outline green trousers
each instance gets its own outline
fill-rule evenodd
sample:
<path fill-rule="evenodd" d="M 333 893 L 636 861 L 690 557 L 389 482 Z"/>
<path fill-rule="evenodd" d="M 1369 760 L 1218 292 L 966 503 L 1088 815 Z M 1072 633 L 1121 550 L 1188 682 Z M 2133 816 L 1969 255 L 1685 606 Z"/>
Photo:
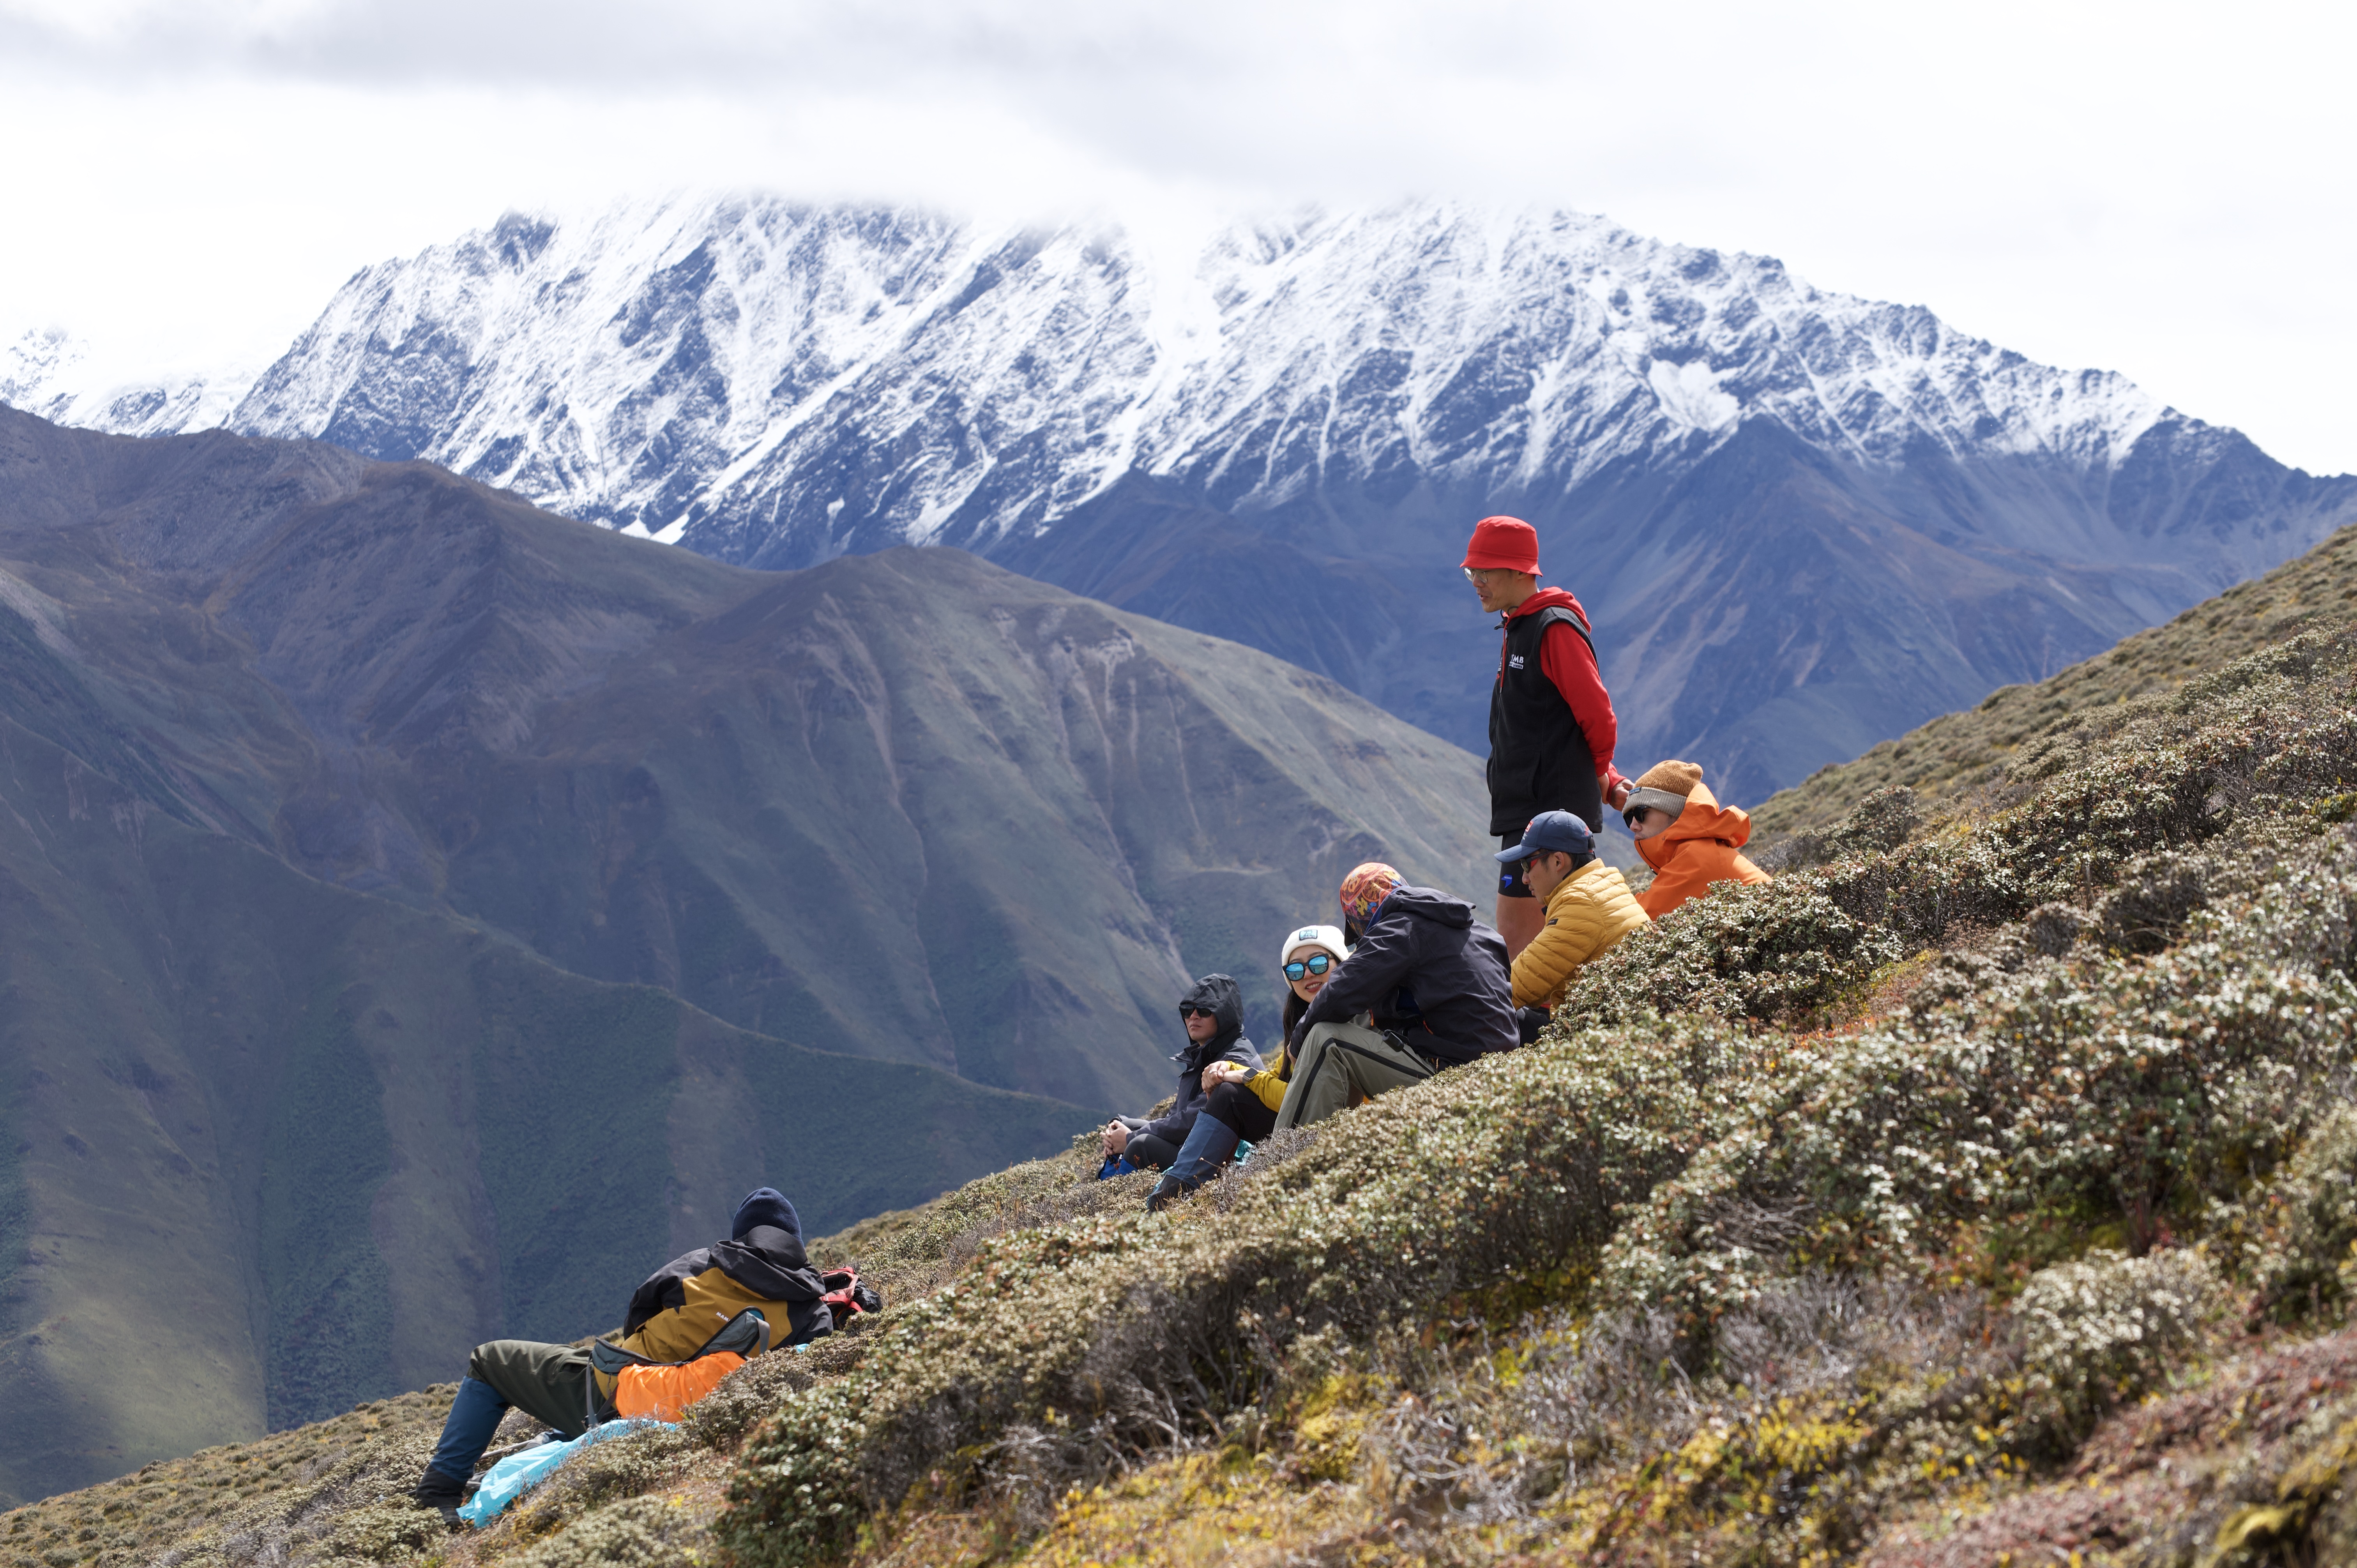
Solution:
<path fill-rule="evenodd" d="M 588 1352 L 557 1345 L 519 1340 L 497 1340 L 477 1346 L 470 1359 L 467 1374 L 489 1385 L 510 1403 L 567 1438 L 578 1437 L 589 1428 L 591 1398 L 595 1398 L 597 1421 L 612 1420 L 617 1413 L 609 1400 L 596 1395 Z"/>
<path fill-rule="evenodd" d="M 1311 1125 L 1346 1108 L 1355 1093 L 1370 1098 L 1404 1084 L 1424 1081 L 1436 1072 L 1435 1064 L 1372 1029 L 1351 1024 L 1324 1024 L 1313 1027 L 1305 1040 L 1275 1123 L 1277 1129 Z"/>

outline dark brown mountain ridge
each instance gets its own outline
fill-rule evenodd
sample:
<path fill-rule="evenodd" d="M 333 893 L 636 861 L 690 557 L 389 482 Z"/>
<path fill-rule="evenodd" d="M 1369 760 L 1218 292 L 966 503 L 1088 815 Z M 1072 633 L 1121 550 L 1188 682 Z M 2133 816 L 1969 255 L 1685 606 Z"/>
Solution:
<path fill-rule="evenodd" d="M 1380 850 L 1458 875 L 1468 761 L 1310 676 L 1023 581 L 951 551 L 903 551 L 793 575 L 750 572 L 579 528 L 424 465 L 366 465 L 327 447 L 204 436 L 123 443 L 10 416 L 0 541 L 40 628 L 104 714 L 119 766 L 148 778 L 155 808 L 267 848 L 323 880 L 482 918 L 582 973 L 662 984 L 737 1022 L 835 1048 L 957 1065 L 939 1009 L 909 977 L 865 971 L 846 988 L 804 964 L 759 912 L 806 899 L 856 908 L 888 946 L 930 919 L 1020 925 L 1080 859 L 1009 821 L 933 865 L 913 804 L 956 826 L 983 780 L 1017 790 L 1055 832 L 1079 834 L 1091 859 L 1134 857 L 1089 890 L 1114 959 L 1060 958 L 1043 993 L 1159 1018 L 1179 955 L 1125 903 L 1175 898 L 1181 923 L 1215 919 L 1232 856 L 1176 863 L 1162 844 L 1248 829 L 1270 855 L 1317 845 L 1329 862 Z M 728 822 L 726 851 L 680 831 L 683 809 Z M 1379 788 L 1394 759 L 1418 771 L 1403 813 Z M 1322 870 L 1270 904 L 1273 929 L 1323 881 Z M 1075 1068 L 1132 1091 L 1160 1069 Z M 1158 968 L 1144 995 L 1106 975 Z M 62 606 L 81 624 L 103 615 L 103 637 L 63 630 Z M 1040 731 L 998 720 L 1044 701 Z M 1272 769 L 1314 788 L 1266 794 Z M 1260 969 L 1258 940 L 1222 961 Z M 102 472 L 90 447 L 134 447 Z"/>

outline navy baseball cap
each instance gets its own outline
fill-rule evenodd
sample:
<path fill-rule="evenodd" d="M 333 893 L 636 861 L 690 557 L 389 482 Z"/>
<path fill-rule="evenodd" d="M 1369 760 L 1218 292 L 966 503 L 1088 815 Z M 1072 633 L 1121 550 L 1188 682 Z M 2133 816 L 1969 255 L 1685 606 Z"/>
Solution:
<path fill-rule="evenodd" d="M 1494 857 L 1500 864 L 1521 860 L 1543 852 L 1560 851 L 1575 854 L 1594 854 L 1594 836 L 1583 819 L 1569 811 L 1558 810 L 1543 812 L 1528 822 L 1522 843 L 1515 848 L 1495 854 Z"/>

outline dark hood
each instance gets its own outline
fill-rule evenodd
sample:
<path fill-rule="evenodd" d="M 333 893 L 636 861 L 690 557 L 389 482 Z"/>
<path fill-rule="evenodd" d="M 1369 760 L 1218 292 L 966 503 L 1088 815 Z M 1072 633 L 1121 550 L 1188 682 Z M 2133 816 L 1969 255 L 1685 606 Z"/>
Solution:
<path fill-rule="evenodd" d="M 1219 1028 L 1209 1041 L 1198 1042 L 1188 1038 L 1185 1047 L 1172 1057 L 1173 1061 L 1196 1064 L 1193 1070 L 1227 1052 L 1243 1031 L 1243 1001 L 1239 983 L 1225 973 L 1212 973 L 1200 977 L 1177 1004 L 1181 1007 L 1207 1008 L 1213 1013 Z"/>
<path fill-rule="evenodd" d="M 1404 913 L 1452 929 L 1467 929 L 1474 922 L 1475 909 L 1469 902 L 1430 887 L 1403 886 L 1394 889 L 1385 899 L 1376 914 L 1378 918 L 1394 913 Z"/>
<path fill-rule="evenodd" d="M 809 1267 L 800 1236 L 775 1226 L 757 1224 L 737 1240 L 716 1243 L 709 1250 L 715 1263 L 731 1279 L 767 1300 L 813 1301 L 825 1293 L 818 1274 Z"/>
<path fill-rule="evenodd" d="M 774 1188 L 765 1187 L 749 1193 L 740 1203 L 732 1220 L 731 1239 L 742 1240 L 755 1226 L 769 1226 L 782 1230 L 798 1238 L 801 1234 L 797 1214 L 789 1200 Z"/>

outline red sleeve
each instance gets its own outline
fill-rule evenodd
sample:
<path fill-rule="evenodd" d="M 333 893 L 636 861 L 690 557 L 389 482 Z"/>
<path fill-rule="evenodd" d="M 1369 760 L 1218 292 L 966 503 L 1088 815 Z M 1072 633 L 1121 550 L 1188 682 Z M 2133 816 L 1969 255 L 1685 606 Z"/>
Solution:
<path fill-rule="evenodd" d="M 1588 644 L 1573 627 L 1559 622 L 1547 628 L 1541 643 L 1541 669 L 1566 699 L 1588 744 L 1598 778 L 1609 785 L 1618 776 L 1611 763 L 1617 743 L 1617 717 Z"/>

